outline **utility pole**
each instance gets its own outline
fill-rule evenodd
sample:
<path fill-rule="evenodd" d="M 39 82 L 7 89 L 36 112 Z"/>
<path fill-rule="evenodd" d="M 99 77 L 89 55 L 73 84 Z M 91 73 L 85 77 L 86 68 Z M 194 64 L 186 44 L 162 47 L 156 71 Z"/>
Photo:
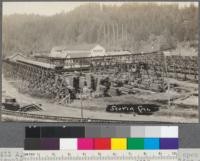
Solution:
<path fill-rule="evenodd" d="M 170 90 L 170 83 L 168 77 L 167 64 L 166 60 L 166 56 L 164 54 L 164 63 L 166 75 L 167 84 L 168 88 L 167 87 L 168 99 L 168 108 L 171 109 L 171 103 Z M 164 80 L 164 76 L 163 74 L 163 78 Z"/>
<path fill-rule="evenodd" d="M 83 122 L 83 116 L 84 118 L 83 113 L 83 109 L 84 111 L 83 106 L 83 99 L 82 101 L 83 93 L 83 88 L 80 89 L 80 93 L 81 99 L 80 97 L 81 101 L 81 122 Z M 80 65 L 81 69 L 81 72 L 80 77 L 82 74 L 82 57 L 81 59 L 80 62 L 81 60 L 80 64 L 81 66 Z M 80 82 L 80 79 L 79 80 Z"/>
<path fill-rule="evenodd" d="M 124 39 L 124 28 L 122 23 L 122 29 L 121 36 L 123 42 Z"/>
<path fill-rule="evenodd" d="M 82 94 L 83 90 L 81 89 L 80 93 L 81 97 L 81 122 L 83 122 L 83 102 L 82 97 L 83 95 Z"/>

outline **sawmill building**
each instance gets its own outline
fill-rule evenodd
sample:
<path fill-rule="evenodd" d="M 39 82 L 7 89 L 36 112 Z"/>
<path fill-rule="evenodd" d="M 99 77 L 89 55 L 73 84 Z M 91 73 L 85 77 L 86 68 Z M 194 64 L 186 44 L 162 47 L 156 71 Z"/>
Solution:
<path fill-rule="evenodd" d="M 89 57 L 104 56 L 106 55 L 106 51 L 105 48 L 98 44 L 85 44 L 83 45 L 79 45 L 67 46 L 63 46 L 53 47 L 51 51 L 49 56 L 51 57 L 55 57 L 70 58 L 76 58 Z"/>

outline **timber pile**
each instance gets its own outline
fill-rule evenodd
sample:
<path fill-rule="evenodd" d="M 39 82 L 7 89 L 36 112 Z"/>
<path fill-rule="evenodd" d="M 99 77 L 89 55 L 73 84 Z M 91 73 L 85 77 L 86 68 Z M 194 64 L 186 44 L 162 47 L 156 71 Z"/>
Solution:
<path fill-rule="evenodd" d="M 191 75 L 193 76 L 192 80 L 196 80 L 197 82 L 198 76 L 198 60 L 197 56 L 187 56 L 171 55 L 173 56 L 168 56 L 166 57 L 167 65 L 167 71 L 170 73 L 174 73 L 173 75 L 169 75 L 172 77 L 177 79 L 179 74 L 185 75 L 181 77 L 183 78 L 181 79 L 185 80 L 189 80 L 189 76 Z"/>
<path fill-rule="evenodd" d="M 117 95 L 135 93 L 135 88 L 154 91 L 157 92 L 162 92 L 167 89 L 167 85 L 164 79 L 166 75 L 164 68 L 164 55 L 161 53 L 153 53 L 149 54 L 141 54 L 126 56 L 120 56 L 112 57 L 106 61 L 101 60 L 103 59 L 98 59 L 86 58 L 91 60 L 91 73 L 85 72 L 81 72 L 77 73 L 71 72 L 60 73 L 52 68 L 44 66 L 39 66 L 34 64 L 19 62 L 14 62 L 8 61 L 4 63 L 4 76 L 17 80 L 17 87 L 20 92 L 27 93 L 33 96 L 49 98 L 62 103 L 67 102 L 67 103 L 77 98 L 80 98 L 80 93 L 84 91 L 82 90 L 87 88 L 86 93 L 92 97 L 96 97 L 115 96 Z M 174 65 L 177 73 L 181 73 L 184 71 L 191 74 L 196 74 L 197 64 L 196 57 L 179 57 L 167 57 L 167 63 L 169 67 L 168 69 L 170 72 L 174 70 Z"/>

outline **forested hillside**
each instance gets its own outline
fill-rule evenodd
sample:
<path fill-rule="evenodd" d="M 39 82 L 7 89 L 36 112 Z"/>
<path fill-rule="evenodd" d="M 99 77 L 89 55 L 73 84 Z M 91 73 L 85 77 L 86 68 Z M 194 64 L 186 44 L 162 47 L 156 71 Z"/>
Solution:
<path fill-rule="evenodd" d="M 198 33 L 198 8 L 192 5 L 185 8 L 180 8 L 176 5 L 161 5 L 161 6 L 153 4 L 144 5 L 140 4 L 125 4 L 121 6 L 107 6 L 105 5 L 101 6 L 97 4 L 86 4 L 88 5 L 83 5 L 67 13 L 62 13 L 51 16 L 27 15 L 19 15 L 17 14 L 3 17 L 3 54 L 9 55 L 15 52 L 22 52 L 29 55 L 32 52 L 50 51 L 53 46 L 70 44 L 93 43 L 100 43 L 108 49 L 123 49 L 130 50 L 134 52 L 145 50 L 145 47 L 158 48 L 166 48 L 176 46 L 177 43 L 185 41 L 196 40 Z"/>

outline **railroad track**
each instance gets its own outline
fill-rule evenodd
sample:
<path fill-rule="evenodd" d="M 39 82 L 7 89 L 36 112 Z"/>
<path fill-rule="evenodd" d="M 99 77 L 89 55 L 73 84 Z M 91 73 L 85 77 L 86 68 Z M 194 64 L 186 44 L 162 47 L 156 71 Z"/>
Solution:
<path fill-rule="evenodd" d="M 11 111 L 9 110 L 1 109 L 0 112 L 1 110 L 0 114 L 3 115 L 16 116 L 25 118 L 43 120 L 51 120 L 57 122 L 82 122 L 87 123 L 85 122 L 92 123 L 115 123 L 120 124 L 118 123 L 128 124 L 132 124 L 133 122 L 142 123 L 143 125 L 144 121 L 136 121 L 130 120 L 132 121 L 124 120 L 114 120 L 96 119 L 85 118 L 81 119 L 80 117 L 70 117 L 52 116 L 46 115 L 34 114 L 22 112 Z M 171 122 L 162 122 L 161 120 L 159 121 L 148 121 L 148 123 L 161 124 L 159 123 L 166 124 L 173 123 Z"/>
<path fill-rule="evenodd" d="M 34 114 L 22 112 L 11 111 L 9 110 L 1 109 L 1 114 L 13 116 L 15 116 L 27 118 L 34 119 L 47 120 L 51 120 L 61 122 L 67 122 L 65 121 L 70 122 L 98 122 L 111 123 L 114 122 L 112 123 L 124 122 L 122 123 L 127 122 L 133 122 L 131 121 L 114 120 L 97 119 L 89 119 L 85 118 L 81 119 L 80 117 L 69 117 L 53 116 L 46 115 Z"/>
<path fill-rule="evenodd" d="M 87 118 L 82 119 L 79 117 L 68 117 L 52 116 L 46 115 L 32 114 L 23 112 L 9 111 L 11 110 L 0 109 L 1 112 L 0 113 L 5 115 L 14 116 L 22 117 L 26 118 L 35 119 L 46 120 L 50 120 L 60 122 L 78 122 L 99 123 L 115 123 L 120 124 L 118 123 L 128 124 L 132 124 L 133 122 L 133 121 L 130 121 L 124 120 L 126 121 L 120 120 L 113 120 L 97 119 L 85 119 Z M 162 121 L 151 121 L 147 123 L 161 124 L 159 123 Z M 142 121 L 134 121 L 134 122 L 141 123 L 145 123 Z M 163 124 L 168 124 L 171 122 L 163 122 Z"/>

